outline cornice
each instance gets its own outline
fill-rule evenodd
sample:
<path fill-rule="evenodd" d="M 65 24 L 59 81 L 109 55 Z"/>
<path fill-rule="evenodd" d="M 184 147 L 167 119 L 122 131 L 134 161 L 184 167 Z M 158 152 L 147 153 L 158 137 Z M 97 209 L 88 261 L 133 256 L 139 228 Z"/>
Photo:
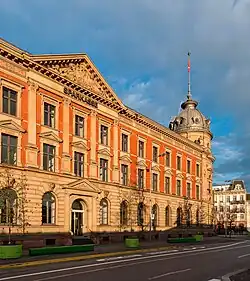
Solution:
<path fill-rule="evenodd" d="M 45 76 L 61 84 L 74 90 L 84 94 L 102 104 L 116 110 L 119 114 L 151 129 L 168 137 L 169 137 L 178 142 L 188 146 L 199 152 L 203 153 L 203 149 L 198 145 L 178 134 L 172 131 L 166 127 L 135 111 L 121 104 L 114 103 L 114 102 L 98 95 L 83 87 L 73 82 L 66 78 L 61 76 L 53 70 L 47 68 L 34 60 L 35 57 L 38 58 L 43 56 L 33 56 L 27 52 L 23 51 L 1 39 L 0 40 L 0 55 L 16 63 L 41 74 L 43 76 Z M 91 61 L 91 66 L 98 74 L 99 72 Z M 55 55 L 62 58 L 68 55 Z M 46 59 L 50 57 L 49 55 L 45 55 Z M 76 56 L 82 56 L 80 54 Z"/>

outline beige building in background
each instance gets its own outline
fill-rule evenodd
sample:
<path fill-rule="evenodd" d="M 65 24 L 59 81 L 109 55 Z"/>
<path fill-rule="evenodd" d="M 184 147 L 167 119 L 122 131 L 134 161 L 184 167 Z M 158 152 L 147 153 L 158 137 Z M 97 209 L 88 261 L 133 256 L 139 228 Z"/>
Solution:
<path fill-rule="evenodd" d="M 197 108 L 198 103 L 192 99 L 190 91 L 186 101 L 182 105 L 182 112 L 170 124 L 168 128 L 125 106 L 94 65 L 86 54 L 32 55 L 0 39 L 0 112 L 1 163 L 11 168 L 16 176 L 22 172 L 26 175 L 28 185 L 29 233 L 66 233 L 70 232 L 74 235 L 81 235 L 91 232 L 131 230 L 139 230 L 143 224 L 146 230 L 150 230 L 150 212 L 155 229 L 163 230 L 178 226 L 183 220 L 184 201 L 187 196 L 190 203 L 190 221 L 195 224 L 203 207 L 205 214 L 203 223 L 211 223 L 212 197 L 213 156 L 211 150 L 212 133 L 210 131 L 210 121 L 203 116 Z M 0 232 L 7 233 L 6 222 L 6 206 L 2 206 L 0 217 Z"/>

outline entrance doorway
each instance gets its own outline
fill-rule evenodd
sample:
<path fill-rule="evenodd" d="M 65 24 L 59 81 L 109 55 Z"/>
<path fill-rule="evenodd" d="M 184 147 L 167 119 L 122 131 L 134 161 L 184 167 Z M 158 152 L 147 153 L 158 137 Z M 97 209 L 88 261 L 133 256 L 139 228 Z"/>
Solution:
<path fill-rule="evenodd" d="M 83 235 L 84 217 L 84 208 L 83 201 L 78 199 L 72 203 L 71 220 L 71 230 L 74 236 L 79 236 Z"/>

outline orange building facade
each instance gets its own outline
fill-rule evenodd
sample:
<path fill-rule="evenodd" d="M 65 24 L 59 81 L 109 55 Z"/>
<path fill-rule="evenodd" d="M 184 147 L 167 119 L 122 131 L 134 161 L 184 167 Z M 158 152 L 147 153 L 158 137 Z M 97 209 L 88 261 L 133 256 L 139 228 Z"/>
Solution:
<path fill-rule="evenodd" d="M 30 225 L 27 230 L 30 233 L 51 233 L 70 232 L 74 235 L 81 235 L 91 232 L 130 230 L 139 230 L 143 224 L 147 231 L 150 226 L 162 231 L 180 224 L 180 212 L 188 199 L 190 208 L 189 221 L 195 223 L 202 206 L 205 213 L 204 223 L 209 223 L 212 206 L 211 190 L 214 158 L 211 152 L 211 133 L 202 131 L 203 144 L 194 140 L 201 132 L 178 133 L 157 123 L 124 105 L 104 79 L 86 54 L 58 55 L 32 55 L 0 39 L 0 126 L 1 148 L 0 153 L 1 165 L 7 166 L 17 174 L 24 173 L 27 179 L 28 190 L 29 218 Z M 4 232 L 4 219 L 1 211 L 0 231 Z"/>

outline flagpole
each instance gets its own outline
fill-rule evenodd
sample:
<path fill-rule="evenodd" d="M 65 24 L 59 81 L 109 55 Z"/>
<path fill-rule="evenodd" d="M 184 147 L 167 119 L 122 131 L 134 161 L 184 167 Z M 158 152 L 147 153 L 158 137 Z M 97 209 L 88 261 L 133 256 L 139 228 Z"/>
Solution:
<path fill-rule="evenodd" d="M 190 72 L 191 68 L 190 57 L 191 53 L 189 51 L 188 54 L 188 94 L 187 96 L 188 100 L 191 99 L 191 88 L 190 79 L 191 81 Z"/>

